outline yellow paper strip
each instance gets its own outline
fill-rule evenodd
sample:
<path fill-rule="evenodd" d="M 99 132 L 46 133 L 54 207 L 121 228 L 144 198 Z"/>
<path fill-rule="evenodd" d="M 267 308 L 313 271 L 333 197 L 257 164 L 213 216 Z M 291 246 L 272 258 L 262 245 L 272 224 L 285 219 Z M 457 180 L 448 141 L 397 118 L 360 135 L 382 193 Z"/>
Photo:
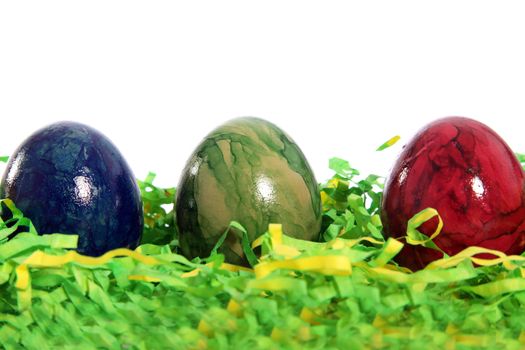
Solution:
<path fill-rule="evenodd" d="M 266 276 L 278 269 L 287 269 L 316 272 L 329 275 L 350 275 L 352 271 L 352 268 L 350 260 L 347 256 L 337 255 L 330 255 L 326 256 L 314 256 L 281 261 L 267 262 L 260 263 L 253 268 L 257 278 L 261 278 Z"/>

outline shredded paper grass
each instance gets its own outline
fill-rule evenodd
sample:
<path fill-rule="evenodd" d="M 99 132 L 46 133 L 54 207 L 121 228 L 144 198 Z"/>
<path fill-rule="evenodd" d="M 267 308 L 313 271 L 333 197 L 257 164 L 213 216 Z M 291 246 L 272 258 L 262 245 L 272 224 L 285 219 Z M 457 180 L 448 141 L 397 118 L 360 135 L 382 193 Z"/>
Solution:
<path fill-rule="evenodd" d="M 379 349 L 525 349 L 525 256 L 511 256 L 479 247 L 471 247 L 454 256 L 447 256 L 414 273 L 396 264 L 393 259 L 405 244 L 419 244 L 439 250 L 431 240 L 440 233 L 442 222 L 438 212 L 430 207 L 416 215 L 409 221 L 406 236 L 402 241 L 384 237 L 379 215 L 383 178 L 375 175 L 362 176 L 346 161 L 335 158 L 329 161 L 335 175 L 320 187 L 323 205 L 323 227 L 320 242 L 303 241 L 289 237 L 278 223 L 270 225 L 268 232 L 244 249 L 252 266 L 248 268 L 225 263 L 223 256 L 214 250 L 210 257 L 190 261 L 177 253 L 178 245 L 173 205 L 176 189 L 154 186 L 154 174 L 139 182 L 144 200 L 145 226 L 142 245 L 135 250 L 117 249 L 95 258 L 80 255 L 73 250 L 77 243 L 77 236 L 57 234 L 39 236 L 31 223 L 10 199 L 2 199 L 0 204 L 4 220 L 0 220 L 0 344 L 7 349 Z M 440 223 L 429 238 L 417 230 L 420 225 L 433 217 L 438 217 Z M 397 141 L 398 137 L 385 142 L 378 150 L 387 148 Z M 489 253 L 492 259 L 479 259 L 479 253 Z M 239 223 L 230 224 L 244 232 Z M 252 250 L 261 251 L 256 257 Z"/>

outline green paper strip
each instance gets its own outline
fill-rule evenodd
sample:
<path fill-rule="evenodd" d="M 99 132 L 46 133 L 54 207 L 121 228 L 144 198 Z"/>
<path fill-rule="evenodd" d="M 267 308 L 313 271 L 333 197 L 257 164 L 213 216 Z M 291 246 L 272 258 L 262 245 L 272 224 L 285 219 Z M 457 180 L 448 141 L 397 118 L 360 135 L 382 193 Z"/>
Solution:
<path fill-rule="evenodd" d="M 392 146 L 397 143 L 400 139 L 401 137 L 398 135 L 396 135 L 384 143 L 375 150 L 377 151 L 381 151 L 386 149 Z"/>

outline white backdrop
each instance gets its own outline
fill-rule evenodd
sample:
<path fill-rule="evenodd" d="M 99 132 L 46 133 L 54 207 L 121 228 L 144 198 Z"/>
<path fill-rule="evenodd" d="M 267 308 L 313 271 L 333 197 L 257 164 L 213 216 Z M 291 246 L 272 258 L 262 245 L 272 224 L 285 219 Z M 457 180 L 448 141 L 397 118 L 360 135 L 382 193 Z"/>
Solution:
<path fill-rule="evenodd" d="M 414 131 L 435 118 L 452 115 L 473 117 L 490 125 L 517 151 L 525 152 L 525 127 L 520 126 L 525 114 L 525 10 L 518 1 L 359 1 L 180 1 L 66 1 L 0 2 L 0 155 L 9 155 L 23 139 L 36 129 L 57 120 L 75 120 L 92 125 L 111 138 L 128 160 L 137 177 L 144 177 L 149 170 L 157 172 L 160 186 L 176 185 L 185 161 L 205 134 L 222 122 L 238 116 L 257 116 L 273 121 L 289 133 L 304 151 L 320 181 L 332 174 L 326 167 L 331 156 L 345 157 L 357 168 L 386 175 L 402 145 Z M 396 133 L 404 137 L 395 149 L 378 154 L 373 150 Z"/>

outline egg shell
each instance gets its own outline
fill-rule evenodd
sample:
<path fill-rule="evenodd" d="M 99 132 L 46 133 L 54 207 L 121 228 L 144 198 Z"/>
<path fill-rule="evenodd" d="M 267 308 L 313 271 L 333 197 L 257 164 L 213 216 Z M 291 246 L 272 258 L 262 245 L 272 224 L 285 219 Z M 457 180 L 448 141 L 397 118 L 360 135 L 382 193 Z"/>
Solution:
<path fill-rule="evenodd" d="M 207 257 L 232 220 L 238 221 L 246 228 L 251 241 L 268 230 L 269 223 L 281 223 L 285 233 L 297 238 L 308 240 L 318 240 L 321 222 L 321 204 L 318 186 L 313 173 L 303 153 L 292 139 L 274 124 L 258 118 L 245 117 L 232 120 L 212 131 L 198 146 L 187 163 L 178 187 L 176 206 L 177 222 L 180 235 L 179 240 L 183 254 L 190 258 L 197 257 Z M 247 265 L 246 259 L 236 235 L 231 233 L 220 251 L 225 254 L 227 262 Z"/>
<path fill-rule="evenodd" d="M 470 246 L 478 246 L 502 251 L 508 254 L 521 254 L 525 248 L 525 234 L 524 175 L 522 167 L 512 151 L 499 135 L 487 126 L 475 120 L 461 117 L 448 117 L 433 122 L 423 128 L 405 147 L 394 166 L 385 186 L 382 207 L 382 217 L 385 231 L 389 236 L 398 237 L 406 235 L 407 221 L 415 214 L 428 207 L 436 208 L 443 220 L 444 225 L 440 235 L 433 240 L 447 255 L 453 255 Z M 441 252 L 420 246 L 412 246 L 407 244 L 396 258 L 399 263 L 414 270 L 421 269 L 430 262 L 442 257 Z M 433 218 L 419 229 L 429 236 L 436 229 L 437 219 Z"/>
<path fill-rule="evenodd" d="M 10 198 L 25 215 L 31 219 L 39 234 L 62 233 L 79 235 L 78 250 L 82 254 L 97 256 L 116 248 L 135 248 L 139 244 L 143 226 L 143 215 L 141 195 L 133 174 L 123 157 L 109 139 L 91 127 L 74 122 L 59 122 L 38 130 L 22 143 L 10 158 L 0 185 L 0 198 Z"/>

